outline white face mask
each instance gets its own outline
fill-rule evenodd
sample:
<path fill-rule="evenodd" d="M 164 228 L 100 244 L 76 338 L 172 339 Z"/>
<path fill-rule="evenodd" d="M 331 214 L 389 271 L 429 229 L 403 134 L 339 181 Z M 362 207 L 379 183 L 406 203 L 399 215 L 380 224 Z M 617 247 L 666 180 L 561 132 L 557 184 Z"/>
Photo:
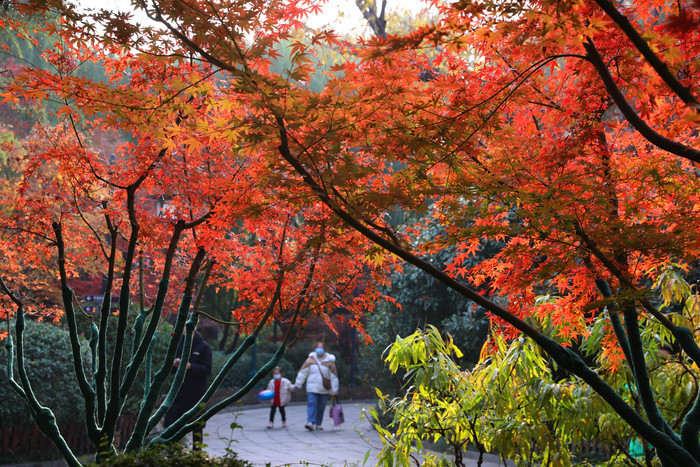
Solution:
<path fill-rule="evenodd" d="M 273 377 L 275 379 L 279 379 L 281 378 L 281 374 L 274 374 Z"/>

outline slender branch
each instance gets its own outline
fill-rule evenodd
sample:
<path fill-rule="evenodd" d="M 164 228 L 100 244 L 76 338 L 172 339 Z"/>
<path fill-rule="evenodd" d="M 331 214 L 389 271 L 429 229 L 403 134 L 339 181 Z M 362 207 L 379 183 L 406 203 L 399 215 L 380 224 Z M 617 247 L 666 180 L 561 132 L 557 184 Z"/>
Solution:
<path fill-rule="evenodd" d="M 24 343 L 23 334 L 25 327 L 25 317 L 22 303 L 0 277 L 0 288 L 17 306 L 15 329 L 17 356 L 17 368 L 21 384 L 14 379 L 13 343 L 11 335 L 8 335 L 6 346 L 8 350 L 8 381 L 15 392 L 27 402 L 33 419 L 36 425 L 55 445 L 68 465 L 72 467 L 80 466 L 79 462 L 58 429 L 56 418 L 50 409 L 40 404 L 34 392 L 26 370 L 24 355 Z"/>
<path fill-rule="evenodd" d="M 630 349 L 630 345 L 621 322 L 619 315 L 619 310 L 613 309 L 608 312 L 615 335 L 631 370 L 634 372 L 633 366 L 633 362 Z M 612 293 L 607 282 L 603 278 L 597 277 L 594 282 L 604 298 L 608 299 L 612 298 Z M 584 262 L 589 269 L 592 270 L 592 264 L 588 267 L 591 262 L 589 258 L 585 258 Z M 613 306 L 617 306 L 616 305 L 613 301 Z"/>
<path fill-rule="evenodd" d="M 195 422 L 186 425 L 188 421 L 195 417 L 201 410 L 200 405 L 207 402 L 222 383 L 228 373 L 238 361 L 245 351 L 252 346 L 257 336 L 264 326 L 268 319 L 272 314 L 281 292 L 282 287 L 284 280 L 284 270 L 281 268 L 278 278 L 276 287 L 267 309 L 257 326 L 250 335 L 247 336 L 236 351 L 232 354 L 216 376 L 198 403 L 148 444 L 152 445 L 155 443 L 177 439 L 193 427 Z M 214 407 L 221 407 L 213 413 L 215 413 L 224 408 L 227 404 L 223 406 L 221 403 Z M 209 419 L 212 414 L 206 418 L 198 417 L 197 421 Z M 238 398 L 242 397 L 241 393 Z"/>
<path fill-rule="evenodd" d="M 112 449 L 111 445 L 116 427 L 117 420 L 122 403 L 123 397 L 120 393 L 120 386 L 122 362 L 130 299 L 130 289 L 131 273 L 140 230 L 140 226 L 136 215 L 135 200 L 135 195 L 138 185 L 132 185 L 127 188 L 127 210 L 131 227 L 131 231 L 124 260 L 121 288 L 119 298 L 119 312 L 115 342 L 113 347 L 109 396 L 103 425 L 100 443 L 107 443 L 107 446 L 100 446 L 100 450 L 106 447 L 108 451 Z M 98 458 L 104 453 L 98 452 Z M 103 299 L 103 309 L 105 303 Z"/>
<path fill-rule="evenodd" d="M 107 404 L 107 393 L 106 389 L 107 375 L 107 338 L 109 319 L 111 315 L 111 296 L 114 283 L 114 278 L 116 261 L 117 243 L 117 229 L 114 225 L 109 215 L 105 214 L 106 223 L 109 233 L 110 250 L 107 259 L 107 263 L 108 269 L 106 279 L 106 284 L 100 311 L 100 315 L 98 345 L 98 365 L 96 373 L 94 375 L 97 397 L 97 415 L 99 423 L 103 425 L 105 420 Z"/>
<path fill-rule="evenodd" d="M 76 209 L 77 213 L 83 222 L 93 234 L 97 240 L 100 248 L 104 257 L 107 259 L 108 255 L 105 249 L 104 243 L 99 234 L 92 225 L 85 217 L 79 204 L 77 198 L 77 196 L 74 189 L 73 198 L 73 205 Z"/>
<path fill-rule="evenodd" d="M 689 369 L 682 358 L 677 361 L 685 370 L 681 375 L 681 379 L 684 374 L 688 374 L 693 379 L 694 387 L 692 396 L 689 400 L 687 404 L 685 405 L 676 419 L 672 424 L 672 427 L 675 429 L 679 426 L 693 406 L 698 396 L 699 390 L 700 389 L 699 384 L 698 378 L 693 370 Z"/>
<path fill-rule="evenodd" d="M 222 325 L 231 326 L 242 325 L 246 323 L 243 321 L 228 321 L 222 320 L 204 312 L 200 310 L 195 312 L 196 313 L 207 318 L 208 319 Z"/>
<path fill-rule="evenodd" d="M 608 258 L 595 242 L 585 231 L 579 222 L 574 222 L 574 229 L 577 235 L 584 243 L 586 247 L 605 267 L 609 271 L 619 280 L 622 285 L 631 290 L 635 290 L 635 286 L 614 262 Z M 658 310 L 649 310 L 651 314 L 670 330 L 676 327 L 670 319 Z"/>
<path fill-rule="evenodd" d="M 196 405 L 184 414 L 157 437 L 151 441 L 149 445 L 165 440 L 166 442 L 175 439 L 179 439 L 182 435 L 190 430 L 199 422 L 207 419 L 227 405 L 216 404 L 217 409 L 212 414 L 208 411 L 199 416 L 202 404 L 206 404 L 221 384 L 228 373 L 248 348 L 252 346 L 256 338 L 273 312 L 280 297 L 285 276 L 285 268 L 280 267 L 277 278 L 275 290 L 266 310 L 253 332 L 244 340 L 236 351 L 232 354 L 216 376 Z M 276 263 L 281 265 L 283 256 L 289 221 L 289 216 L 284 226 L 281 238 L 279 251 Z M 148 423 L 151 430 L 160 419 L 154 415 Z M 254 378 L 256 382 L 269 371 L 269 369 L 264 373 L 258 372 Z M 237 392 L 239 400 L 245 393 Z M 281 357 L 281 352 L 275 361 L 276 363 Z M 196 416 L 196 420 L 188 424 Z M 285 348 L 283 343 L 280 349 Z M 234 400 L 229 400 L 229 404 Z"/>

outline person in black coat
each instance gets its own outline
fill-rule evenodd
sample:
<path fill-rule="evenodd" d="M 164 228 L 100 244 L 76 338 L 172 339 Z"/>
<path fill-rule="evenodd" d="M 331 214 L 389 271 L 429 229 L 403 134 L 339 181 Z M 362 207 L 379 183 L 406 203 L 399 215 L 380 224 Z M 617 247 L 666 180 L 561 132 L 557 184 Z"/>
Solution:
<path fill-rule="evenodd" d="M 201 334 L 195 330 L 189 359 L 184 379 L 176 397 L 164 418 L 164 427 L 168 427 L 181 417 L 186 412 L 195 406 L 206 391 L 208 384 L 207 377 L 211 371 L 212 363 L 212 353 L 210 347 L 204 340 Z M 198 449 L 198 445 L 202 442 L 204 423 L 193 431 L 193 443 L 194 449 Z M 173 363 L 173 372 L 179 367 L 184 343 L 184 339 L 181 339 L 177 351 L 177 357 Z"/>

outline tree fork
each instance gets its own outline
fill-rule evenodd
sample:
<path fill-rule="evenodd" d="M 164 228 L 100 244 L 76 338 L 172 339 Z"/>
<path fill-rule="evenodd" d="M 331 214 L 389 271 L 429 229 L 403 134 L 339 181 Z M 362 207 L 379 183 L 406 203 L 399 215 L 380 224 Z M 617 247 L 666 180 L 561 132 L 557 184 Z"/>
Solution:
<path fill-rule="evenodd" d="M 10 385 L 16 393 L 26 401 L 29 406 L 32 417 L 39 430 L 49 438 L 57 448 L 69 467 L 81 466 L 78 460 L 59 431 L 55 416 L 50 409 L 40 404 L 34 393 L 27 373 L 24 359 L 23 334 L 25 326 L 25 321 L 23 304 L 12 292 L 0 277 L 0 289 L 17 305 L 17 314 L 15 324 L 15 330 L 17 353 L 17 369 L 19 374 L 21 385 L 14 379 L 12 340 L 11 333 L 7 338 L 6 347 L 8 351 L 8 378 Z"/>

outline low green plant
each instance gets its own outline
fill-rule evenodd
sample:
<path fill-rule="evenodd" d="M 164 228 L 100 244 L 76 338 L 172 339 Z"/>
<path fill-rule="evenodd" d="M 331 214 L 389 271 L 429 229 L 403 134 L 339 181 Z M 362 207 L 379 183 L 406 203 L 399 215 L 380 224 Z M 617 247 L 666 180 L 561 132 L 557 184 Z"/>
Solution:
<path fill-rule="evenodd" d="M 125 453 L 110 457 L 100 462 L 99 467 L 130 467 L 134 466 L 155 467 L 215 467 L 252 467 L 253 464 L 239 458 L 236 453 L 228 449 L 226 454 L 221 457 L 210 457 L 202 450 L 191 450 L 177 443 L 157 444 L 137 452 Z M 99 464 L 89 464 L 95 467 Z"/>

